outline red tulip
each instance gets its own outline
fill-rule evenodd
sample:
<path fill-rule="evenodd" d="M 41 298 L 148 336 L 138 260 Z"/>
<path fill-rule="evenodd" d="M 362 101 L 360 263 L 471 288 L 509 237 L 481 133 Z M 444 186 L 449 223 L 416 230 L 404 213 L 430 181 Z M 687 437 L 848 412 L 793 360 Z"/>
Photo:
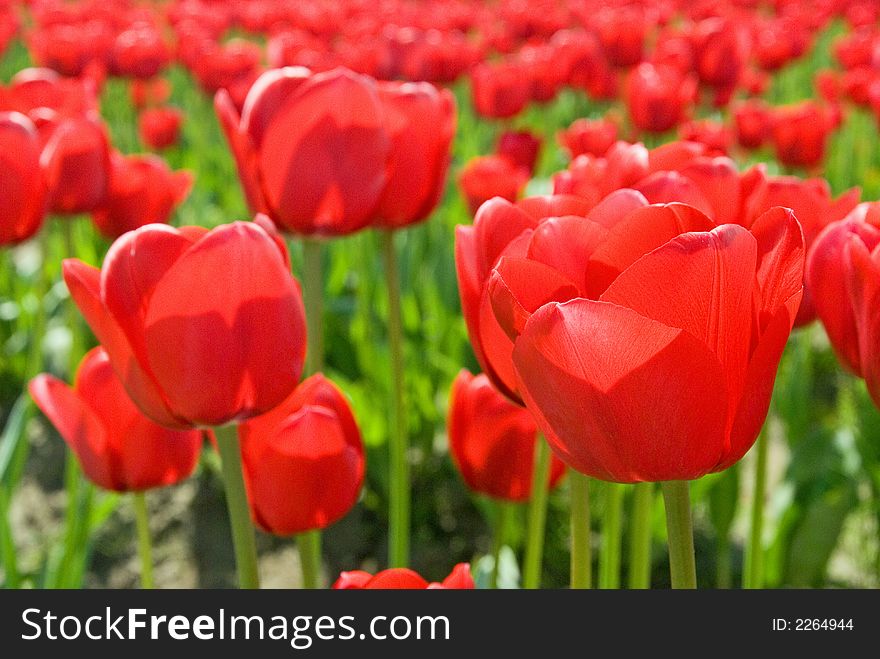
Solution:
<path fill-rule="evenodd" d="M 164 41 L 159 30 L 152 26 L 145 24 L 139 24 L 121 32 L 117 35 L 113 44 L 112 56 L 113 68 L 116 73 L 120 75 L 143 79 L 148 79 L 158 74 L 171 61 L 171 53 L 169 47 Z"/>
<path fill-rule="evenodd" d="M 791 167 L 818 167 L 824 160 L 827 144 L 831 133 L 836 127 L 832 113 L 827 108 L 820 106 L 811 100 L 794 105 L 774 109 L 772 136 L 777 158 L 781 164 Z"/>
<path fill-rule="evenodd" d="M 490 64 L 482 62 L 471 70 L 471 86 L 474 109 L 480 116 L 488 118 L 505 118 L 515 116 L 526 106 L 530 99 L 530 90 L 529 81 L 519 66 L 506 62 Z"/>
<path fill-rule="evenodd" d="M 880 252 L 877 248 L 880 243 L 880 203 L 861 203 L 842 220 L 832 223 L 820 234 L 809 254 L 807 276 L 816 311 L 824 326 L 836 355 L 846 369 L 865 379 L 873 400 L 880 406 L 880 361 L 877 350 L 880 345 L 880 317 L 877 312 L 880 307 Z"/>
<path fill-rule="evenodd" d="M 18 111 L 36 121 L 35 112 L 52 117 L 81 117 L 98 110 L 97 90 L 91 80 L 63 77 L 51 69 L 39 68 L 27 68 L 20 71 L 13 77 L 8 87 L 4 88 L 0 85 L 0 108 Z M 45 113 L 46 109 L 52 110 L 52 113 Z"/>
<path fill-rule="evenodd" d="M 656 65 L 647 62 L 641 64 L 632 70 L 627 79 L 625 94 L 626 105 L 633 122 L 638 129 L 656 133 L 664 132 L 673 128 L 686 118 L 695 95 L 696 87 L 694 79 L 688 76 L 684 76 L 677 70 L 668 66 Z"/>
<path fill-rule="evenodd" d="M 575 215 L 585 215 L 592 206 L 588 200 L 568 195 L 556 195 L 548 197 L 530 197 L 515 204 L 501 198 L 491 199 L 480 207 L 473 226 L 456 226 L 455 259 L 462 309 L 472 347 L 482 369 L 499 390 L 513 400 L 519 402 L 518 387 L 511 359 L 513 345 L 494 317 L 488 296 L 487 283 L 493 267 L 503 253 L 516 251 L 523 239 L 551 217 Z M 637 193 L 630 192 L 633 197 L 632 204 L 645 204 L 644 199 Z M 604 208 L 610 208 L 615 201 L 626 203 L 621 195 L 616 195 Z"/>
<path fill-rule="evenodd" d="M 192 174 L 186 171 L 172 172 L 164 161 L 156 156 L 126 156 L 115 152 L 111 158 L 111 170 L 108 193 L 100 207 L 92 213 L 92 218 L 96 226 L 105 237 L 115 239 L 124 233 L 148 224 L 167 223 L 175 207 L 185 199 L 192 185 Z"/>
<path fill-rule="evenodd" d="M 707 155 L 716 156 L 727 155 L 733 143 L 733 133 L 730 128 L 723 123 L 711 120 L 688 121 L 680 126 L 679 134 L 681 139 L 687 141 L 700 143 L 707 147 Z"/>
<path fill-rule="evenodd" d="M 644 44 L 647 36 L 647 18 L 641 11 L 634 7 L 601 10 L 596 19 L 596 30 L 608 61 L 615 67 L 626 67 L 636 65 L 642 60 Z"/>
<path fill-rule="evenodd" d="M 51 129 L 51 134 L 42 152 L 40 161 L 48 187 L 50 208 L 53 212 L 73 214 L 92 211 L 100 205 L 106 195 L 110 170 L 109 143 L 105 128 L 96 118 L 66 118 Z"/>
<path fill-rule="evenodd" d="M 495 153 L 510 160 L 515 166 L 526 170 L 531 177 L 534 173 L 541 145 L 541 140 L 533 134 L 527 131 L 506 131 L 500 135 L 496 146 Z"/>
<path fill-rule="evenodd" d="M 57 429 L 78 459 L 87 477 L 101 487 L 118 492 L 137 491 L 174 484 L 189 477 L 197 464 L 202 444 L 202 433 L 197 430 L 178 431 L 165 428 L 150 420 L 133 404 L 115 373 L 103 348 L 97 347 L 88 352 L 81 362 L 72 388 L 51 375 L 42 374 L 30 381 L 29 388 L 33 399 Z"/>
<path fill-rule="evenodd" d="M 595 204 L 608 194 L 622 188 L 629 187 L 649 174 L 651 170 L 649 152 L 641 143 L 633 144 L 619 140 L 600 159 L 587 154 L 576 157 L 570 164 L 568 169 L 553 175 L 553 190 L 555 194 L 570 194 L 580 196 Z"/>
<path fill-rule="evenodd" d="M 363 482 L 365 463 L 361 435 L 349 404 L 340 390 L 321 374 L 316 374 L 301 383 L 286 401 L 268 413 L 242 423 L 239 429 L 245 479 L 254 520 L 264 531 L 284 536 L 326 527 L 342 518 L 355 504 Z"/>
<path fill-rule="evenodd" d="M 351 233 L 367 226 L 385 189 L 391 144 L 383 123 L 383 107 L 374 82 L 370 79 L 343 69 L 312 75 L 307 69 L 295 67 L 268 71 L 254 84 L 249 93 L 240 118 L 227 92 L 221 90 L 215 98 L 215 106 L 237 162 L 240 178 L 252 209 L 267 212 L 283 229 L 307 235 L 341 235 Z"/>
<path fill-rule="evenodd" d="M 183 114 L 181 110 L 171 107 L 157 107 L 143 110 L 139 118 L 139 133 L 141 141 L 150 148 L 157 150 L 161 150 L 177 144 L 180 136 L 180 130 L 183 119 Z"/>
<path fill-rule="evenodd" d="M 770 107 L 763 101 L 759 99 L 752 99 L 742 103 L 735 108 L 734 113 L 737 141 L 743 148 L 754 149 L 763 145 L 770 136 L 772 124 L 772 116 Z"/>
<path fill-rule="evenodd" d="M 701 82 L 716 89 L 733 89 L 738 81 L 749 55 L 750 46 L 748 36 L 741 25 L 734 20 L 727 20 L 719 18 L 709 18 L 702 21 L 697 25 L 693 35 L 695 63 L 694 68 Z"/>
<path fill-rule="evenodd" d="M 530 412 L 512 403 L 499 392 L 484 374 L 475 376 L 463 369 L 454 381 L 450 395 L 448 422 L 449 445 L 452 456 L 468 487 L 474 491 L 502 500 L 518 502 L 526 501 L 532 493 L 532 478 L 537 428 Z M 565 465 L 554 456 L 551 469 L 550 488 L 555 487 L 564 474 Z"/>
<path fill-rule="evenodd" d="M 342 572 L 331 588 L 352 590 L 367 589 L 408 589 L 412 590 L 433 589 L 474 589 L 475 585 L 470 572 L 470 566 L 466 563 L 460 563 L 455 566 L 449 576 L 440 583 L 435 582 L 429 583 L 414 571 L 406 568 L 397 568 L 389 569 L 379 572 L 375 576 L 361 570 Z"/>
<path fill-rule="evenodd" d="M 618 134 L 618 127 L 616 123 L 607 119 L 592 120 L 588 119 L 577 119 L 565 130 L 557 133 L 557 140 L 568 152 L 571 158 L 575 158 L 580 155 L 587 154 L 597 157 L 603 157 L 617 140 Z"/>
<path fill-rule="evenodd" d="M 507 158 L 495 155 L 474 157 L 463 167 L 459 174 L 458 181 L 462 194 L 467 202 L 470 214 L 475 214 L 480 206 L 486 201 L 496 196 L 511 201 L 515 201 L 527 184 L 529 179 L 529 173 L 523 168 L 517 167 Z"/>
<path fill-rule="evenodd" d="M 442 196 L 450 158 L 450 145 L 455 132 L 456 117 L 454 96 L 447 90 L 439 90 L 429 83 L 380 83 L 379 92 L 384 111 L 384 126 L 390 138 L 391 152 L 388 162 L 387 182 L 375 213 L 375 224 L 387 228 L 398 228 L 426 219 L 436 206 Z"/>
<path fill-rule="evenodd" d="M 131 103 L 136 110 L 142 110 L 147 107 L 166 103 L 171 96 L 172 91 L 170 82 L 165 78 L 160 77 L 147 80 L 135 79 L 131 81 L 130 88 Z"/>
<path fill-rule="evenodd" d="M 751 230 L 731 224 L 717 226 L 698 210 L 681 204 L 638 206 L 634 210 L 594 209 L 587 218 L 559 216 L 521 234 L 495 263 L 487 289 L 495 321 L 512 346 L 512 365 L 521 395 L 556 454 L 571 467 L 590 476 L 617 482 L 687 480 L 727 468 L 742 457 L 755 440 L 767 413 L 775 373 L 801 298 L 804 254 L 802 232 L 792 212 L 777 207 L 756 220 Z"/>
<path fill-rule="evenodd" d="M 101 270 L 69 258 L 63 264 L 64 279 L 77 305 L 107 352 L 112 365 L 135 403 L 154 421 L 171 428 L 221 425 L 265 413 L 284 401 L 297 384 L 305 355 L 305 321 L 299 285 L 290 274 L 287 251 L 267 218 L 258 218 L 256 222 L 236 222 L 209 230 L 199 227 L 172 228 L 165 225 L 149 225 L 123 235 L 112 244 Z"/>
<path fill-rule="evenodd" d="M 16 244 L 33 236 L 39 229 L 45 216 L 46 204 L 46 191 L 39 165 L 40 145 L 38 133 L 32 122 L 25 116 L 17 112 L 0 112 L 0 245 Z"/>

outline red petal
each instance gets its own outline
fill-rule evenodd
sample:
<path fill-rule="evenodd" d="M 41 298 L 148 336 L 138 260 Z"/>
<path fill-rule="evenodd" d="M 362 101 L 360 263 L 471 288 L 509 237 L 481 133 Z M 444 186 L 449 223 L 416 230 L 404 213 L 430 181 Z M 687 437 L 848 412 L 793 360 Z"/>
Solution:
<path fill-rule="evenodd" d="M 214 229 L 178 259 L 156 285 L 144 318 L 144 336 L 149 365 L 178 415 L 204 425 L 216 425 L 264 413 L 282 402 L 293 391 L 301 371 L 305 350 L 304 313 L 300 294 L 274 241 L 254 223 L 237 222 Z"/>
<path fill-rule="evenodd" d="M 601 225 L 606 228 L 610 228 L 629 214 L 637 209 L 649 205 L 643 194 L 636 190 L 625 188 L 610 193 L 587 214 L 588 219 Z"/>
<path fill-rule="evenodd" d="M 563 304 L 549 304 L 534 314 L 516 344 L 514 358 L 525 401 L 554 449 L 570 466 L 583 473 L 606 480 L 626 482 L 694 479 L 708 472 L 719 462 L 725 442 L 727 419 L 727 391 L 720 364 L 703 343 L 683 331 L 663 325 L 629 310 L 609 303 L 580 299 Z"/>
<path fill-rule="evenodd" d="M 650 203 L 654 204 L 680 202 L 696 208 L 708 216 L 713 217 L 715 212 L 713 208 L 697 185 L 692 181 L 678 172 L 672 171 L 665 171 L 654 173 L 637 184 L 633 187 L 643 194 Z"/>
<path fill-rule="evenodd" d="M 394 568 L 382 571 L 375 575 L 364 587 L 366 589 L 426 589 L 429 583 L 426 581 L 414 571 L 407 568 Z"/>
<path fill-rule="evenodd" d="M 280 108 L 286 101 L 311 75 L 311 70 L 301 66 L 294 66 L 266 71 L 253 84 L 248 92 L 242 111 L 240 122 L 241 130 L 248 135 L 255 150 L 259 150 L 267 128 Z M 228 108 L 224 108 L 224 112 L 228 113 Z"/>
<path fill-rule="evenodd" d="M 567 216 L 558 218 L 551 218 L 540 224 L 531 237 L 528 249 L 528 258 L 546 265 L 562 274 L 581 291 L 587 291 L 586 265 L 595 250 L 607 236 L 607 229 L 602 225 L 586 218 L 574 216 Z M 562 302 L 561 298 L 552 298 Z"/>
<path fill-rule="evenodd" d="M 266 203 L 261 189 L 256 150 L 249 136 L 240 126 L 240 119 L 234 103 L 226 89 L 220 89 L 216 94 L 214 100 L 215 110 L 235 160 L 239 179 L 248 204 L 253 213 L 267 212 Z"/>

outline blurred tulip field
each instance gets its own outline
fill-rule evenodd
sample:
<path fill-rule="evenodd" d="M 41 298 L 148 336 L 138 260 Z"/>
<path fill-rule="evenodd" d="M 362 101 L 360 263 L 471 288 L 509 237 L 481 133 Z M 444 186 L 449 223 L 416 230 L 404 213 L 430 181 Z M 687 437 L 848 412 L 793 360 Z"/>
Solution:
<path fill-rule="evenodd" d="M 247 501 L 235 512 L 233 481 L 248 490 L 261 587 L 539 587 L 679 587 L 680 536 L 667 483 L 688 483 L 698 588 L 876 588 L 880 581 L 880 204 L 880 154 L 880 5 L 872 0 L 509 0 L 99 1 L 0 0 L 0 583 L 4 588 L 210 588 L 246 585 Z M 751 240 L 747 295 L 737 302 L 722 260 L 705 319 L 708 349 L 673 321 L 701 304 L 696 235 L 730 246 Z M 634 367 L 663 324 L 689 338 L 669 344 L 663 368 Z"/>

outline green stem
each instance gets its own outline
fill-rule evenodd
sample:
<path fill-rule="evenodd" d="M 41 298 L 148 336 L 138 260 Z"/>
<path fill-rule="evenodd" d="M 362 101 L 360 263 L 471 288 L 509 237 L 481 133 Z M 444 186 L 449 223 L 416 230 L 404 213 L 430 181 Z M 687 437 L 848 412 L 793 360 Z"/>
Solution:
<path fill-rule="evenodd" d="M 592 560 L 591 556 L 590 535 L 589 481 L 588 477 L 572 470 L 569 477 L 571 500 L 571 589 L 585 589 L 591 587 Z"/>
<path fill-rule="evenodd" d="M 720 589 L 730 589 L 732 584 L 732 568 L 731 545 L 729 536 L 725 534 L 717 539 L 716 548 L 716 587 Z"/>
<path fill-rule="evenodd" d="M 536 440 L 531 497 L 528 505 L 527 522 L 527 535 L 524 559 L 523 578 L 523 589 L 535 589 L 540 588 L 542 558 L 545 534 L 549 483 L 551 468 L 551 450 L 543 435 L 538 434 Z"/>
<path fill-rule="evenodd" d="M 647 482 L 635 483 L 633 490 L 632 511 L 632 518 L 630 532 L 630 544 L 629 589 L 646 589 L 650 587 L 651 558 L 651 516 L 654 498 L 654 484 Z"/>
<path fill-rule="evenodd" d="M 756 458 L 749 542 L 744 559 L 743 588 L 758 589 L 763 586 L 763 512 L 766 487 L 768 442 L 767 425 L 756 440 Z"/>
<path fill-rule="evenodd" d="M 141 565 L 141 583 L 142 589 L 154 589 L 152 552 L 148 511 L 144 492 L 133 492 L 132 497 L 136 522 L 139 554 Z"/>
<path fill-rule="evenodd" d="M 80 314 L 77 306 L 71 296 L 66 305 L 66 323 L 70 333 L 70 342 L 68 358 L 68 368 L 69 378 L 72 383 L 77 370 L 80 353 Z M 73 258 L 76 254 L 76 247 L 74 237 L 74 218 L 70 217 L 59 220 L 63 228 L 65 258 Z"/>
<path fill-rule="evenodd" d="M 317 239 L 303 239 L 303 256 L 304 260 L 303 281 L 303 293 L 306 316 L 308 345 L 305 369 L 308 376 L 322 371 L 324 354 L 323 345 L 323 287 L 322 264 L 322 245 Z"/>
<path fill-rule="evenodd" d="M 320 530 L 316 529 L 297 535 L 297 543 L 299 554 L 302 573 L 302 587 L 305 589 L 316 589 L 321 587 L 321 534 Z"/>
<path fill-rule="evenodd" d="M 249 507 L 244 484 L 237 426 L 233 424 L 215 427 L 214 431 L 221 458 L 225 492 L 239 579 L 239 587 L 245 589 L 259 588 L 259 578 L 254 528 L 251 522 Z"/>
<path fill-rule="evenodd" d="M 30 334 L 31 338 L 30 350 L 28 357 L 26 374 L 27 378 L 34 377 L 42 370 L 43 358 L 43 342 L 47 323 L 46 300 L 51 284 L 51 280 L 48 265 L 49 239 L 49 228 L 44 226 L 38 235 L 37 239 L 40 250 L 40 263 L 39 268 L 35 275 L 36 282 L 34 291 L 37 301 L 37 305 Z"/>
<path fill-rule="evenodd" d="M 393 401 L 392 412 L 392 430 L 389 445 L 390 458 L 389 527 L 389 566 L 394 567 L 404 567 L 408 564 L 410 524 L 410 478 L 407 460 L 408 443 L 406 433 L 406 421 L 404 399 L 403 341 L 399 273 L 394 241 L 394 231 L 380 231 L 385 269 L 389 308 L 388 329 L 392 376 L 391 381 Z"/>
<path fill-rule="evenodd" d="M 620 587 L 621 543 L 623 498 L 625 490 L 623 485 L 610 482 L 605 484 L 606 499 L 605 512 L 603 523 L 602 550 L 599 563 L 599 588 L 606 589 L 616 589 Z"/>
<path fill-rule="evenodd" d="M 671 583 L 672 589 L 693 589 L 697 587 L 692 525 L 689 494 L 689 483 L 685 481 L 667 481 L 661 483 L 661 490 L 663 495 L 666 513 Z"/>
<path fill-rule="evenodd" d="M 491 587 L 497 589 L 498 587 L 498 577 L 501 551 L 506 541 L 508 532 L 516 510 L 513 504 L 505 501 L 498 501 L 497 505 L 494 534 L 493 553 L 493 565 L 491 575 Z"/>

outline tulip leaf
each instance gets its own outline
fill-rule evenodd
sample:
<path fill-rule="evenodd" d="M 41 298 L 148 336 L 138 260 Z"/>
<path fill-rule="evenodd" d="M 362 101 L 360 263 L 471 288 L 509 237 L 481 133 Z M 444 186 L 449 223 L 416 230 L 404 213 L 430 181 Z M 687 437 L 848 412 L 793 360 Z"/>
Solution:
<path fill-rule="evenodd" d="M 11 493 L 19 479 L 28 453 L 28 444 L 25 438 L 27 423 L 33 412 L 33 408 L 29 394 L 26 392 L 21 394 L 15 403 L 8 417 L 6 425 L 0 438 L 0 487 L 6 487 Z"/>

